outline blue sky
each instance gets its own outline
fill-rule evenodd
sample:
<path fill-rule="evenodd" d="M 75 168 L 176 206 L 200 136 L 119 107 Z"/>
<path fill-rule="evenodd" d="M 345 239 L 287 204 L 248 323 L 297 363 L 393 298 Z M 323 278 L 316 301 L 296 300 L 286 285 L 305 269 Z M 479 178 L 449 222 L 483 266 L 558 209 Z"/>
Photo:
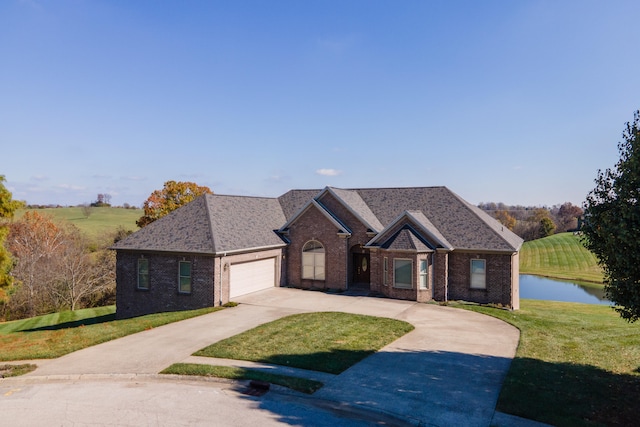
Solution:
<path fill-rule="evenodd" d="M 613 166 L 618 158 L 617 144 L 625 124 L 640 107 L 639 1 L 496 1 L 345 1 L 163 1 L 3 0 L 0 5 L 0 170 L 15 198 L 35 204 L 73 205 L 93 201 L 98 193 L 112 194 L 112 204 L 139 205 L 167 180 L 193 181 L 220 194 L 277 196 L 292 188 L 431 186 L 445 185 L 472 203 L 492 201 L 528 205 L 551 205 L 569 201 L 579 205 L 593 185 L 598 170 Z"/>

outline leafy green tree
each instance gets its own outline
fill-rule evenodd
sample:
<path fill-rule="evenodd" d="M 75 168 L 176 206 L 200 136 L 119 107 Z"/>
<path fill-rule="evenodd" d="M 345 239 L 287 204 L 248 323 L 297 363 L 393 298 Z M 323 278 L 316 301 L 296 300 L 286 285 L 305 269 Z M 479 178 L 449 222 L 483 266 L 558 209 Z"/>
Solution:
<path fill-rule="evenodd" d="M 162 190 L 155 190 L 143 204 L 144 214 L 136 223 L 141 228 L 166 215 L 176 209 L 192 201 L 198 197 L 205 194 L 212 194 L 212 192 L 207 186 L 199 186 L 192 182 L 186 182 L 166 181 Z"/>
<path fill-rule="evenodd" d="M 623 140 L 618 143 L 620 159 L 613 169 L 599 170 L 595 181 L 596 187 L 588 194 L 585 204 L 585 220 L 582 228 L 585 246 L 596 255 L 604 271 L 605 290 L 609 299 L 616 304 L 615 309 L 624 319 L 635 323 L 640 317 L 640 136 L 640 111 L 636 111 L 632 122 L 626 124 L 622 134 Z"/>
<path fill-rule="evenodd" d="M 556 227 L 554 223 L 551 218 L 547 217 L 540 219 L 540 232 L 542 237 L 545 237 L 553 235 L 555 231 Z"/>
<path fill-rule="evenodd" d="M 12 193 L 4 186 L 5 176 L 0 174 L 0 304 L 5 304 L 13 288 L 13 278 L 10 273 L 13 266 L 13 260 L 10 253 L 5 245 L 9 230 L 8 229 L 7 220 L 13 218 L 15 211 L 19 208 L 23 206 L 23 203 L 12 199 Z"/>

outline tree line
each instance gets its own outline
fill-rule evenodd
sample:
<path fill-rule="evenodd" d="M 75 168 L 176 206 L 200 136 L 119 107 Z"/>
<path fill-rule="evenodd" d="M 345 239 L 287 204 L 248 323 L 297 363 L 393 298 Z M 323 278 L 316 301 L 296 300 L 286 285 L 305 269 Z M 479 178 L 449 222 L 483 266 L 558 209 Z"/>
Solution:
<path fill-rule="evenodd" d="M 632 122 L 626 123 L 622 141 L 618 143 L 620 158 L 616 166 L 597 173 L 596 186 L 588 195 L 584 205 L 585 210 L 568 202 L 550 208 L 538 207 L 509 206 L 502 203 L 481 203 L 479 207 L 495 217 L 504 225 L 526 240 L 531 240 L 555 233 L 581 229 L 583 244 L 596 255 L 604 272 L 604 283 L 607 296 L 614 304 L 614 309 L 626 320 L 634 322 L 640 319 L 640 191 L 640 111 L 636 111 Z M 8 316 L 31 315 L 63 308 L 78 308 L 83 304 L 97 304 L 112 300 L 115 290 L 115 256 L 105 248 L 92 251 L 77 229 L 53 223 L 51 219 L 34 212 L 15 222 L 11 221 L 17 209 L 25 204 L 14 200 L 3 184 L 5 178 L 0 174 L 0 319 Z M 202 194 L 211 193 L 210 189 L 191 183 L 168 181 L 162 190 L 155 190 L 144 204 L 144 214 L 136 223 L 142 228 Z M 115 239 L 123 237 L 122 229 Z"/>
<path fill-rule="evenodd" d="M 116 285 L 115 278 L 115 253 L 107 247 L 130 234 L 122 227 L 104 237 L 102 242 L 91 241 L 76 227 L 68 222 L 58 221 L 48 214 L 29 210 L 18 220 L 13 219 L 17 209 L 28 207 L 25 203 L 13 200 L 11 194 L 3 184 L 4 176 L 0 176 L 0 320 L 20 319 L 53 312 L 113 304 L 115 300 Z M 167 181 L 162 189 L 154 191 L 144 203 L 144 214 L 136 223 L 142 227 L 158 219 L 203 194 L 212 193 L 209 188 L 186 182 Z M 110 207 L 111 195 L 99 193 L 95 202 L 83 206 L 84 217 L 89 217 L 93 207 Z"/>
<path fill-rule="evenodd" d="M 569 202 L 566 202 L 560 205 L 555 205 L 551 207 L 516 206 L 493 202 L 483 203 L 478 204 L 478 207 L 497 219 L 499 222 L 522 238 L 527 241 L 549 236 L 556 233 L 571 231 L 578 231 L 582 225 L 583 209 Z"/>

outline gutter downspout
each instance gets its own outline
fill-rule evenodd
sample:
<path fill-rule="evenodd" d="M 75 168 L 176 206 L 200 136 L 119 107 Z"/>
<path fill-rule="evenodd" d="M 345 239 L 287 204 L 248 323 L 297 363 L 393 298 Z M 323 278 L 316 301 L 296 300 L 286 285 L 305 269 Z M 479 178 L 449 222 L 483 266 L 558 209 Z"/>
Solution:
<path fill-rule="evenodd" d="M 220 286 L 219 293 L 219 306 L 223 306 L 222 299 L 222 284 L 223 276 L 222 278 L 223 266 L 223 261 L 225 256 L 226 258 L 226 252 L 224 252 L 222 256 L 223 257 L 220 257 L 219 278 L 219 288 Z M 215 290 L 214 288 L 214 292 L 215 294 Z"/>
<path fill-rule="evenodd" d="M 349 289 L 349 285 L 348 281 L 349 275 L 349 236 L 347 236 L 345 240 L 346 244 L 346 249 L 345 262 L 346 260 L 345 269 L 345 289 L 347 290 Z"/>

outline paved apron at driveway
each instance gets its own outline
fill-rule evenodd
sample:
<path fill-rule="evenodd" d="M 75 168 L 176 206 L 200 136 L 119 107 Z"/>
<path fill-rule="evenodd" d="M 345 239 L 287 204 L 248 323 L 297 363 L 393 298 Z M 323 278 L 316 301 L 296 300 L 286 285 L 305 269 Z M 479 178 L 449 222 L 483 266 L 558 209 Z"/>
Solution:
<path fill-rule="evenodd" d="M 516 350 L 519 334 L 517 329 L 497 319 L 463 310 L 398 300 L 335 295 L 293 289 L 275 288 L 236 298 L 241 304 L 237 307 L 164 326 L 85 349 L 46 363 L 27 376 L 46 376 L 94 374 L 155 374 L 173 363 L 184 361 L 195 351 L 212 343 L 289 314 L 318 311 L 339 311 L 395 318 L 413 323 L 416 329 L 329 381 L 313 397 L 392 414 L 417 424 L 486 426 L 490 425 L 502 383 Z"/>
<path fill-rule="evenodd" d="M 286 308 L 298 307 L 318 311 L 340 311 L 396 318 L 413 324 L 416 329 L 329 381 L 314 396 L 318 398 L 338 401 L 400 416 L 417 424 L 428 424 L 442 426 L 490 426 L 493 417 L 498 396 L 518 343 L 519 331 L 514 327 L 494 318 L 469 311 L 412 302 L 365 297 L 351 297 L 312 293 L 318 295 L 309 298 L 303 291 L 281 289 L 283 295 L 276 293 L 255 293 L 240 299 L 241 303 Z"/>
<path fill-rule="evenodd" d="M 261 324 L 297 312 L 296 310 L 256 306 L 240 305 L 240 306 L 162 326 L 84 349 L 45 363 L 38 369 L 26 376 L 84 375 L 82 374 L 155 374 L 174 363 L 182 361 L 198 350 L 220 340 L 237 334 Z"/>

